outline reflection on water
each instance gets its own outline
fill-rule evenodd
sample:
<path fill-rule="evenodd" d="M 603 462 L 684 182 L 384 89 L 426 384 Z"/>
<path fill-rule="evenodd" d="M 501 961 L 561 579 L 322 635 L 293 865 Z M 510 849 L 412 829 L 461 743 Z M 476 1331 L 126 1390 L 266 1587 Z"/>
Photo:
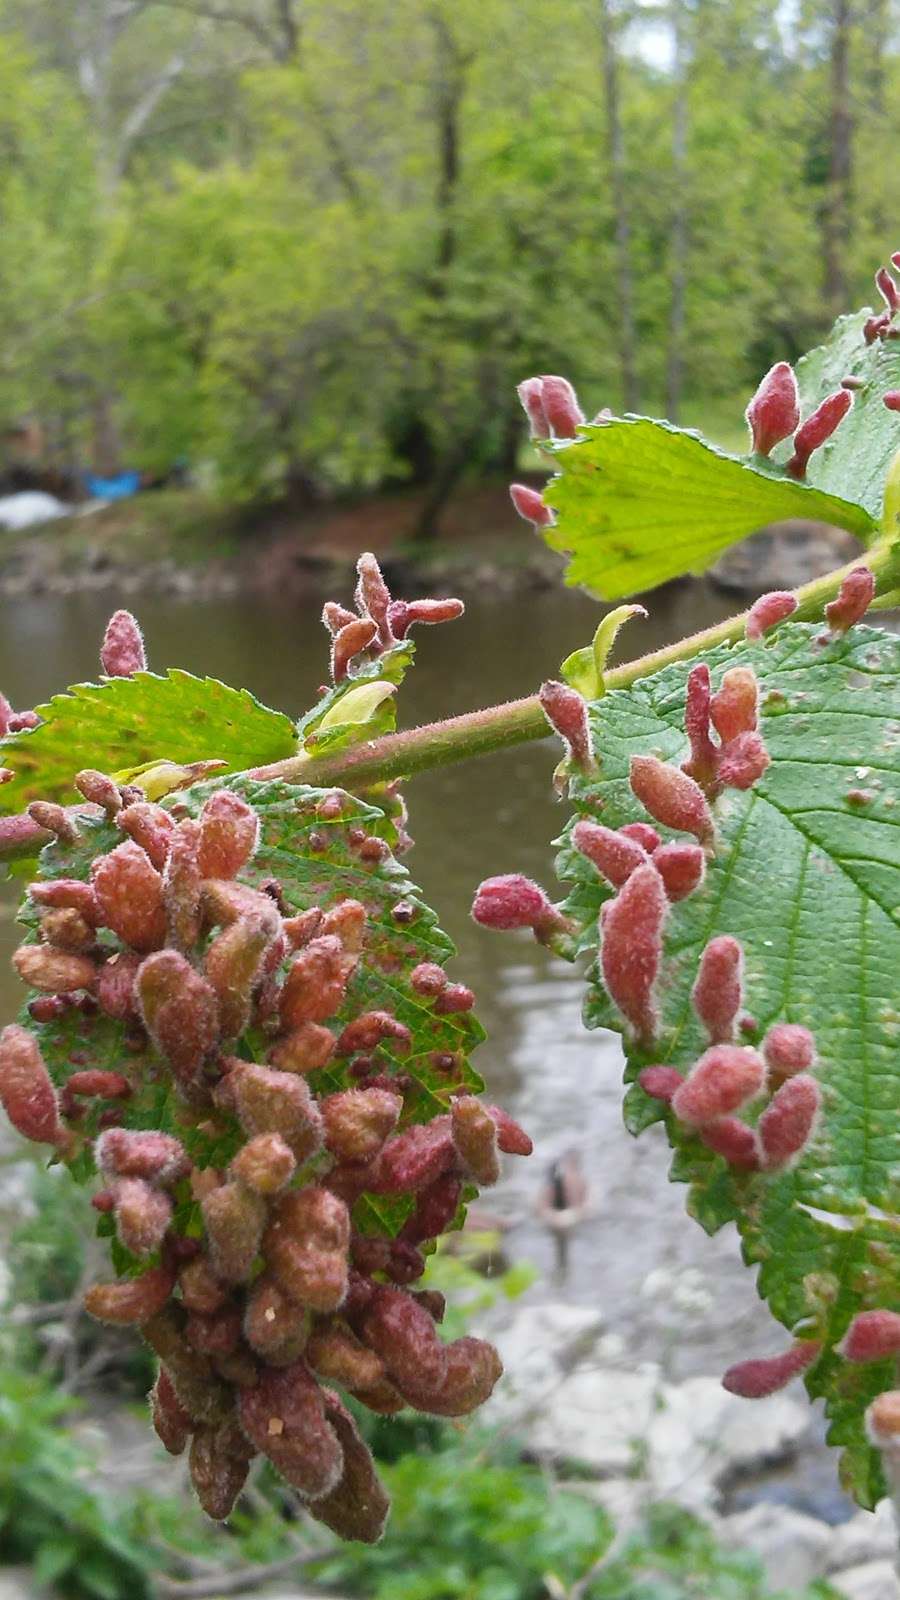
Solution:
<path fill-rule="evenodd" d="M 551 841 L 563 824 L 565 811 L 551 796 L 549 778 L 558 753 L 550 740 L 419 777 L 411 788 L 412 830 L 419 844 L 407 863 L 462 950 L 453 975 L 474 985 L 489 1037 L 477 1060 L 492 1092 L 522 1119 L 536 1138 L 537 1155 L 530 1163 L 514 1163 L 491 1205 L 511 1223 L 510 1254 L 534 1260 L 544 1281 L 531 1293 L 544 1293 L 553 1258 L 553 1244 L 533 1218 L 533 1200 L 549 1161 L 574 1145 L 581 1151 L 594 1194 L 595 1215 L 574 1240 L 565 1297 L 597 1303 L 643 1356 L 658 1354 L 657 1310 L 639 1292 L 650 1269 L 695 1266 L 714 1276 L 714 1305 L 706 1324 L 676 1356 L 680 1371 L 714 1370 L 734 1353 L 736 1325 L 757 1324 L 767 1338 L 766 1321 L 729 1233 L 712 1241 L 682 1220 L 682 1195 L 665 1183 L 666 1151 L 658 1129 L 633 1142 L 622 1130 L 620 1114 L 621 1057 L 615 1036 L 585 1033 L 579 1021 L 581 983 L 576 972 L 522 936 L 494 935 L 471 924 L 468 913 L 474 887 L 484 875 L 520 870 L 553 886 Z M 419 633 L 419 666 L 400 696 L 405 726 L 527 692 L 557 670 L 562 657 L 590 638 L 599 609 L 579 594 L 551 591 L 515 599 L 469 596 L 466 617 L 455 626 Z M 236 599 L 195 603 L 148 597 L 137 604 L 154 667 L 174 665 L 248 687 L 266 702 L 297 714 L 311 703 L 323 673 L 326 645 L 317 602 L 286 606 L 254 599 L 249 611 Z M 0 685 L 16 706 L 31 705 L 67 683 L 94 676 L 101 631 L 113 605 L 134 602 L 107 594 L 24 599 L 6 603 L 0 635 Z M 654 598 L 652 621 L 632 624 L 625 638 L 630 653 L 647 650 L 726 615 L 728 603 L 697 584 Z M 9 1018 L 20 1001 L 6 961 L 13 944 L 14 886 L 3 890 L 0 962 L 0 1009 Z"/>

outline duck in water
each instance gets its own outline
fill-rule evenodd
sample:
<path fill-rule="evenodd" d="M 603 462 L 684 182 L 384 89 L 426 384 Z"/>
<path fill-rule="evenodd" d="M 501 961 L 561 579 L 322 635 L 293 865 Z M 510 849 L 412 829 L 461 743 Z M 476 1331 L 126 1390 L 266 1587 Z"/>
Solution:
<path fill-rule="evenodd" d="M 536 1210 L 539 1218 L 551 1233 L 554 1241 L 557 1280 L 563 1282 L 567 1277 L 569 1261 L 569 1241 L 574 1230 L 591 1212 L 590 1192 L 579 1151 L 570 1149 L 551 1162 L 536 1201 Z"/>

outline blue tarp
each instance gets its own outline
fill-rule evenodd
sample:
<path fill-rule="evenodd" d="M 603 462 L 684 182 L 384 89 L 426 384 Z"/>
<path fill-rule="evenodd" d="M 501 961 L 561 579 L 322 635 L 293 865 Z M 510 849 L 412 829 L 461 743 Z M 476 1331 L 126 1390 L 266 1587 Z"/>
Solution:
<path fill-rule="evenodd" d="M 87 472 L 83 474 L 85 487 L 92 498 L 112 501 L 129 497 L 137 493 L 141 486 L 141 475 L 137 470 L 124 471 L 113 477 L 105 478 Z"/>

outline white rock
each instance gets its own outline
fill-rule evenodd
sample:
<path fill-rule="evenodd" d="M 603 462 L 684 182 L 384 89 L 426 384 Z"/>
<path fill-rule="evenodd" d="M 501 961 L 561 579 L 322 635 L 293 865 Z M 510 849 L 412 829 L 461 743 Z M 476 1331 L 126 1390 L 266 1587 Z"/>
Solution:
<path fill-rule="evenodd" d="M 894 1560 L 900 1547 L 895 1515 L 891 1499 L 884 1498 L 873 1513 L 860 1511 L 848 1521 L 834 1529 L 826 1571 L 830 1573 L 872 1562 L 877 1559 Z"/>
<path fill-rule="evenodd" d="M 0 1574 L 0 1600 L 38 1600 L 47 1595 L 47 1591 L 35 1585 L 33 1574 L 28 1567 L 4 1568 Z"/>
<path fill-rule="evenodd" d="M 780 1592 L 803 1588 L 825 1570 L 834 1530 L 819 1520 L 786 1507 L 759 1502 L 749 1509 L 722 1519 L 717 1526 L 717 1537 L 726 1549 L 745 1550 L 752 1553 L 762 1562 L 769 1585 Z"/>
<path fill-rule="evenodd" d="M 893 1560 L 877 1560 L 848 1569 L 830 1578 L 829 1581 L 837 1591 L 848 1600 L 900 1600 L 900 1583 Z"/>
<path fill-rule="evenodd" d="M 809 1426 L 808 1411 L 791 1398 L 780 1394 L 750 1403 L 726 1392 L 718 1379 L 697 1377 L 678 1385 L 665 1385 L 662 1394 L 662 1408 L 653 1416 L 646 1445 L 650 1476 L 656 1493 L 702 1513 L 716 1504 L 716 1485 L 733 1473 L 781 1459 L 795 1447 Z"/>

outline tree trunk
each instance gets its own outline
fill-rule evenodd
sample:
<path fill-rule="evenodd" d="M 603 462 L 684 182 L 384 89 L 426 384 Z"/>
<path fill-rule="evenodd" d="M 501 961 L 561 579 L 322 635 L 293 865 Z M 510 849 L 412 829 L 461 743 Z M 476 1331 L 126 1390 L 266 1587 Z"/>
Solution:
<path fill-rule="evenodd" d="M 688 233 L 687 170 L 688 108 L 687 99 L 687 45 L 681 0 L 672 0 L 671 11 L 674 50 L 673 71 L 674 96 L 672 134 L 673 207 L 669 232 L 670 296 L 666 384 L 666 414 L 671 421 L 678 422 L 683 386 Z"/>
<path fill-rule="evenodd" d="M 613 0 L 599 0 L 599 24 L 602 44 L 608 167 L 614 216 L 614 236 L 618 313 L 618 344 L 623 409 L 634 412 L 640 407 L 637 375 L 633 280 L 631 257 L 631 229 L 624 142 L 620 105 L 620 78 L 617 45 L 617 23 L 613 8 Z"/>
<path fill-rule="evenodd" d="M 851 0 L 835 0 L 830 52 L 829 159 L 826 199 L 823 218 L 824 289 L 827 308 L 833 319 L 847 308 L 847 253 L 851 225 L 852 145 L 853 131 L 849 77 L 852 18 Z"/>

